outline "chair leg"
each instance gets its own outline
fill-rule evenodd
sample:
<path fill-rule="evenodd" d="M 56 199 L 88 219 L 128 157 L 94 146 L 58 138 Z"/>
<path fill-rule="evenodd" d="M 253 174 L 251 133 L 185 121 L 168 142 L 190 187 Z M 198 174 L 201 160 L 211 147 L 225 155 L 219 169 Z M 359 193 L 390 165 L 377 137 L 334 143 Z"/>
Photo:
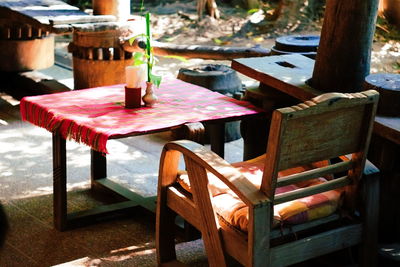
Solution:
<path fill-rule="evenodd" d="M 378 234 L 379 212 L 379 171 L 373 172 L 372 171 L 369 173 L 364 173 L 363 181 L 364 207 L 364 225 L 363 230 L 362 243 L 360 247 L 360 266 L 377 266 L 378 242 Z M 367 166 L 371 169 L 373 167 Z"/>
<path fill-rule="evenodd" d="M 160 266 L 164 263 L 176 260 L 175 239 L 175 221 L 176 213 L 174 212 L 166 206 L 165 201 L 157 204 L 156 225 L 156 245 L 157 257 L 158 265 Z"/>
<path fill-rule="evenodd" d="M 202 236 L 207 256 L 209 264 L 210 267 L 226 267 L 226 263 L 224 253 L 221 246 L 216 245 L 216 241 L 219 239 L 214 237 L 213 235 L 218 234 L 218 231 L 214 231 L 214 233 L 210 235 L 210 231 L 207 231 L 207 229 L 205 229 L 204 234 L 202 231 Z"/>

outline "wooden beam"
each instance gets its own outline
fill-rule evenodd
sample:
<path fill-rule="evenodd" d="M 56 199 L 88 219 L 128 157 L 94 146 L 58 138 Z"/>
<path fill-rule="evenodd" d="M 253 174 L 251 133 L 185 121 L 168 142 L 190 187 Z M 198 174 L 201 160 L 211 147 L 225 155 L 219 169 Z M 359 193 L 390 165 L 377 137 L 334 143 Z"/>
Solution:
<path fill-rule="evenodd" d="M 170 44 L 159 42 L 153 41 L 152 46 L 154 50 L 154 54 L 160 56 L 181 56 L 185 58 L 199 58 L 203 59 L 226 60 L 230 60 L 235 58 L 256 57 L 266 56 L 270 55 L 270 50 L 260 47 L 254 47 L 250 48 L 244 47 L 226 47 L 214 46 L 192 45 L 182 45 Z M 127 40 L 123 43 L 123 47 L 125 51 L 130 52 L 142 52 L 145 45 L 143 41 L 137 39 L 131 46 Z"/>

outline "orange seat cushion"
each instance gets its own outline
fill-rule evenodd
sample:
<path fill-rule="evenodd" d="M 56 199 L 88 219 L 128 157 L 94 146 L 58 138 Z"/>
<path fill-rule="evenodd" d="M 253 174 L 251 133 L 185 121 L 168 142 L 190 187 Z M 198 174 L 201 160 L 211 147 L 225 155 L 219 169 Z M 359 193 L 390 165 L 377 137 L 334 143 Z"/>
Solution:
<path fill-rule="evenodd" d="M 302 198 L 280 204 L 274 206 L 274 225 L 285 224 L 297 224 L 324 217 L 329 215 L 336 211 L 343 192 L 339 189 L 325 192 Z M 212 196 L 212 200 L 213 206 L 218 215 L 222 217 L 225 221 L 243 231 L 247 232 L 248 222 L 248 208 L 233 191 L 232 191 L 222 182 L 209 172 L 209 190 Z M 254 184 L 260 187 L 266 158 L 265 154 L 254 159 L 242 162 L 235 163 L 231 164 L 236 168 Z M 309 186 L 325 182 L 332 177 L 321 177 L 277 188 L 275 193 L 276 195 Z M 280 177 L 327 165 L 329 161 L 322 161 L 310 165 L 298 167 L 282 171 L 277 175 Z M 186 191 L 191 192 L 189 179 L 186 173 L 181 173 L 178 178 L 179 183 Z"/>

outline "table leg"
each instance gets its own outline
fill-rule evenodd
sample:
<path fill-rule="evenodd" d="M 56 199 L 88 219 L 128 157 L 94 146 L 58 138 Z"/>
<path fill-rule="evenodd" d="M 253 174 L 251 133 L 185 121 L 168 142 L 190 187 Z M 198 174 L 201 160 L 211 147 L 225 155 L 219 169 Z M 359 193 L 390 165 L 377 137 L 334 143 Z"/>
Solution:
<path fill-rule="evenodd" d="M 57 230 L 62 231 L 66 229 L 67 225 L 67 197 L 66 178 L 67 174 L 66 165 L 66 140 L 57 132 L 53 132 L 52 141 L 53 165 L 53 207 L 54 225 Z"/>
<path fill-rule="evenodd" d="M 97 180 L 108 177 L 107 176 L 107 172 L 106 155 L 103 153 L 91 149 L 91 182 L 93 186 L 94 181 Z"/>
<path fill-rule="evenodd" d="M 242 120 L 240 127 L 242 136 L 244 143 L 243 160 L 248 160 L 259 156 L 266 153 L 267 142 L 268 138 L 270 123 L 270 119 L 266 117 L 264 118 L 255 118 L 246 120 Z"/>
<path fill-rule="evenodd" d="M 225 123 L 211 123 L 206 125 L 209 127 L 210 140 L 211 150 L 223 158 L 224 156 L 225 129 Z M 201 144 L 204 144 L 204 139 L 205 129 L 202 123 L 198 122 L 193 123 L 187 123 L 181 126 L 179 138 L 182 138 L 194 141 Z"/>
<path fill-rule="evenodd" d="M 101 188 L 106 188 L 109 192 L 113 192 L 121 197 L 123 195 L 125 200 L 129 199 L 128 201 L 98 207 L 91 209 L 67 214 L 67 170 L 66 147 L 66 141 L 58 132 L 54 132 L 52 139 L 53 165 L 53 212 L 54 226 L 57 230 L 62 231 L 82 226 L 114 216 L 132 214 L 134 210 L 138 206 L 137 202 L 130 199 L 138 199 L 137 195 L 125 188 L 106 179 L 106 156 L 96 151 L 91 150 L 91 179 L 92 183 Z M 154 204 L 149 199 L 140 198 L 146 207 L 153 208 Z"/>
<path fill-rule="evenodd" d="M 225 123 L 219 123 L 215 124 L 211 124 L 209 125 L 210 133 L 210 140 L 211 150 L 217 154 L 221 157 L 224 158 L 224 154 L 225 136 Z"/>

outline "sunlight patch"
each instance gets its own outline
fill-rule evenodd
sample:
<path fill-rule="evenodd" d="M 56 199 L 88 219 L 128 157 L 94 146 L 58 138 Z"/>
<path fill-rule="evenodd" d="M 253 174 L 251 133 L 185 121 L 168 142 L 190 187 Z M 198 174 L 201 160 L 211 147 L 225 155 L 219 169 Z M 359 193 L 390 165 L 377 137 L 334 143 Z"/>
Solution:
<path fill-rule="evenodd" d="M 0 93 L 0 98 L 7 102 L 8 103 L 13 106 L 15 106 L 19 105 L 20 101 L 19 101 L 15 99 L 11 96 L 3 93 Z"/>
<path fill-rule="evenodd" d="M 83 257 L 85 258 L 78 259 L 73 261 L 67 262 L 61 264 L 55 265 L 52 266 L 55 267 L 69 267 L 80 266 L 84 267 L 89 266 L 97 266 L 91 264 L 97 264 L 101 263 L 101 260 L 97 259 L 94 259 L 94 260 L 88 257 Z"/>

